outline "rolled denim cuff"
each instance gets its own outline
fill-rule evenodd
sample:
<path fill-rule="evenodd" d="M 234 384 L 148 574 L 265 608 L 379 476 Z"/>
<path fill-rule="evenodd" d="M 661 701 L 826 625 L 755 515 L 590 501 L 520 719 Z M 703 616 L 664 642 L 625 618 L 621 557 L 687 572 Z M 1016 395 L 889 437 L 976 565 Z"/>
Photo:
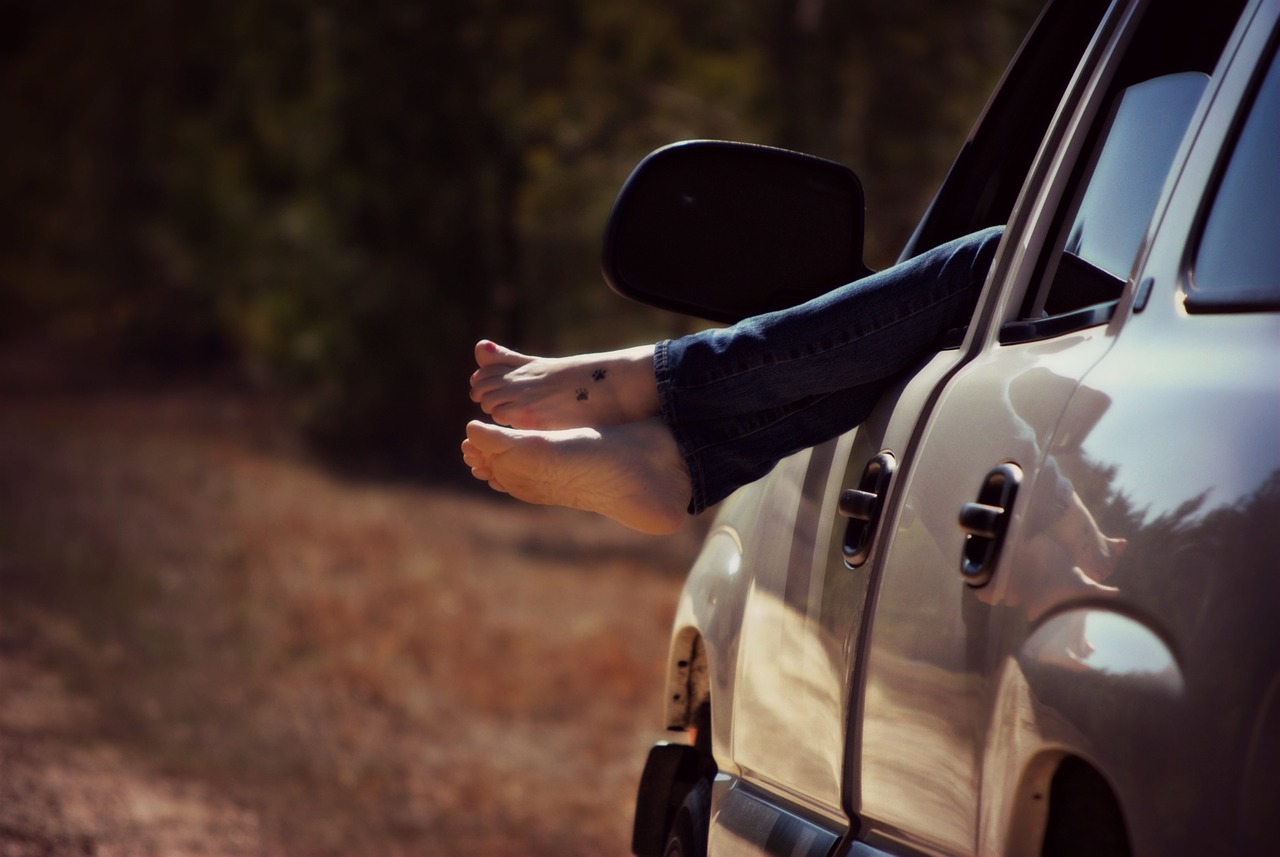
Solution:
<path fill-rule="evenodd" d="M 660 417 L 672 435 L 690 478 L 691 496 L 687 511 L 691 515 L 699 514 L 707 509 L 705 479 L 698 455 L 693 454 L 694 446 L 682 425 L 675 403 L 673 374 L 680 350 L 679 340 L 664 340 L 657 343 L 654 350 L 654 372 L 658 396 Z"/>

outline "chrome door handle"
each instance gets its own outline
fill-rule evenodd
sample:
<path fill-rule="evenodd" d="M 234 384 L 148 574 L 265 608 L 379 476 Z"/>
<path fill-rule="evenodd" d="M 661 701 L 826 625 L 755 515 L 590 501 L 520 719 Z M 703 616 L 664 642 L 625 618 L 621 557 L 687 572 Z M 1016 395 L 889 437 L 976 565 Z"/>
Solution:
<path fill-rule="evenodd" d="M 886 451 L 873 457 L 866 466 L 856 489 L 845 489 L 840 495 L 838 505 L 839 514 L 848 519 L 842 547 L 842 552 L 846 565 L 854 569 L 865 563 L 869 556 L 885 500 L 897 464 L 892 454 Z"/>
<path fill-rule="evenodd" d="M 961 510 L 959 519 L 961 528 L 967 535 L 979 538 L 994 539 L 999 531 L 1006 510 L 1002 507 L 973 502 L 965 504 Z"/>
<path fill-rule="evenodd" d="M 1012 513 L 1014 500 L 1023 475 L 1022 469 L 1012 462 L 1006 462 L 991 470 L 985 478 L 976 502 L 967 503 L 962 506 L 959 516 L 959 524 L 966 536 L 960 566 L 962 577 L 970 586 L 979 587 L 988 583 L 994 572 Z"/>

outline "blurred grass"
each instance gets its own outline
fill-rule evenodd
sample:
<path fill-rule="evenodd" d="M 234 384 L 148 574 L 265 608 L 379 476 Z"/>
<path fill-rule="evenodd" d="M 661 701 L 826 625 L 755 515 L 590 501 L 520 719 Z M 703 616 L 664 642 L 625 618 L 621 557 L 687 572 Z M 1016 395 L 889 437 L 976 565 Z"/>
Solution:
<path fill-rule="evenodd" d="M 670 540 L 645 539 L 595 517 L 453 490 L 341 478 L 308 464 L 268 403 L 231 390 L 9 391 L 0 414 L 0 695 L 12 702 L 0 715 L 0 751 L 11 785 L 23 777 L 26 807 L 0 800 L 0 828 L 45 843 L 94 844 L 100 854 L 154 852 L 145 819 L 102 798 L 102 810 L 68 821 L 65 791 L 41 773 L 59 753 L 110 751 L 151 788 L 176 777 L 240 821 L 192 827 L 196 853 L 365 854 L 626 854 L 635 785 L 649 744 L 658 737 L 666 636 L 683 572 L 697 541 L 696 527 Z M 15 707 L 40 682 L 64 689 L 42 704 L 90 715 L 42 718 L 38 728 Z"/>

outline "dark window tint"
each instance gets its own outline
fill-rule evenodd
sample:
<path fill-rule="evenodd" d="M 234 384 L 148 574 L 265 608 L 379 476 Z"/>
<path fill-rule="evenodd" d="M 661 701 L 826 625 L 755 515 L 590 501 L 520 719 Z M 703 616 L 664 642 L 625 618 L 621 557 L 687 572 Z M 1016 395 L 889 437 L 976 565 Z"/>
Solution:
<path fill-rule="evenodd" d="M 1123 93 L 1069 233 L 1066 251 L 1117 277 L 1125 278 L 1130 271 L 1176 152 L 1209 79 L 1197 71 L 1161 77 L 1129 88 Z"/>
<path fill-rule="evenodd" d="M 1102 127 L 1102 137 L 1067 232 L 1064 248 L 1039 314 L 1054 316 L 1118 299 L 1135 259 L 1177 151 L 1209 79 L 1202 72 L 1182 72 L 1135 84 L 1121 93 L 1107 122 Z"/>
<path fill-rule="evenodd" d="M 1107 89 L 1107 106 L 1088 129 L 1074 129 L 1072 133 L 1086 133 L 1082 156 L 1073 167 L 1071 195 L 1055 213 L 1056 240 L 1047 248 L 1039 264 L 1039 287 L 1028 291 L 1019 320 L 1003 326 L 1000 342 L 1016 342 L 1057 335 L 1106 322 L 1115 309 L 1184 135 L 1246 1 L 1161 0 L 1142 5 L 1138 26 L 1125 48 Z"/>
<path fill-rule="evenodd" d="M 1275 306 L 1280 303 L 1280 62 L 1274 61 L 1255 97 L 1252 109 L 1241 131 L 1214 198 L 1197 253 L 1188 305 L 1193 309 L 1242 308 L 1250 305 Z"/>

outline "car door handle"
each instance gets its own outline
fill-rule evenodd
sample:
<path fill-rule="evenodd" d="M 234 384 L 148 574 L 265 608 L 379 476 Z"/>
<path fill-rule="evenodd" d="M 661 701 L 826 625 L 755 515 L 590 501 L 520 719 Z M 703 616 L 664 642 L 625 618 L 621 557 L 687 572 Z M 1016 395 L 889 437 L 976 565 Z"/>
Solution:
<path fill-rule="evenodd" d="M 897 464 L 892 454 L 886 451 L 875 455 L 865 467 L 857 488 L 845 489 L 840 495 L 838 505 L 839 514 L 848 519 L 842 547 L 842 552 L 846 565 L 854 569 L 865 563 L 869 556 L 885 500 Z"/>
<path fill-rule="evenodd" d="M 969 536 L 986 539 L 992 539 L 996 537 L 1006 511 L 1003 507 L 974 502 L 965 504 L 962 508 L 960 514 L 960 527 Z"/>
<path fill-rule="evenodd" d="M 971 587 L 980 587 L 989 582 L 994 572 L 1012 513 L 1017 490 L 1023 475 L 1021 468 L 1011 462 L 1006 462 L 991 470 L 985 478 L 976 502 L 967 503 L 962 506 L 959 516 L 959 523 L 965 537 L 960 566 L 962 577 Z"/>

